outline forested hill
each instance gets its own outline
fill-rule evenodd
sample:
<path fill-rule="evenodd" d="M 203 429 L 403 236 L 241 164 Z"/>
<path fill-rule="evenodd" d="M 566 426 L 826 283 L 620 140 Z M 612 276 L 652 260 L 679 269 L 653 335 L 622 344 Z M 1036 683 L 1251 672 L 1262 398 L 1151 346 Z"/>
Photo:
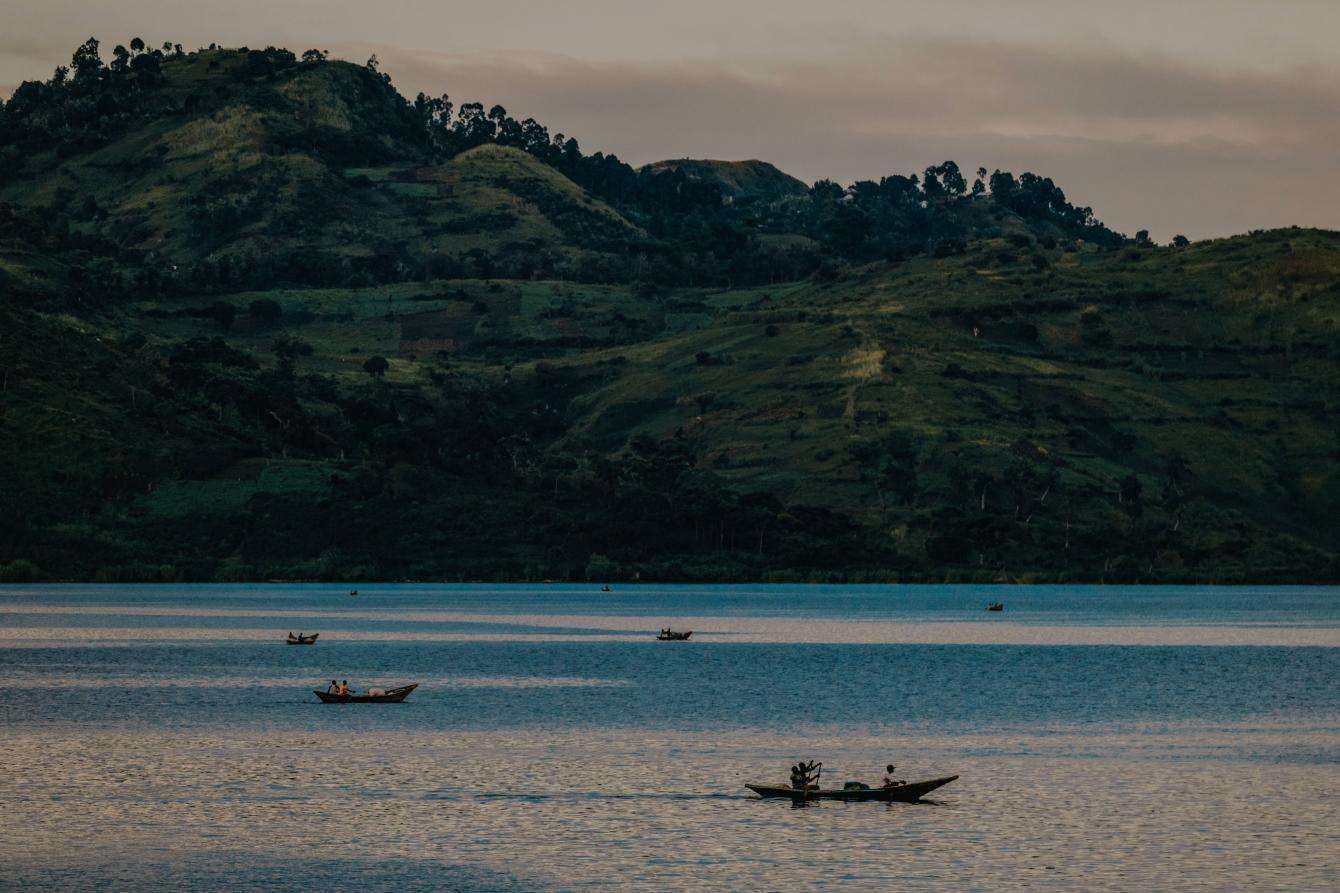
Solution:
<path fill-rule="evenodd" d="M 0 579 L 203 580 L 282 579 L 492 579 L 1308 581 L 1340 579 L 1340 233 L 1292 229 L 1168 247 L 1113 232 L 1043 175 L 961 170 L 954 162 L 850 184 L 804 184 L 763 162 L 671 161 L 635 168 L 495 105 L 399 95 L 373 59 L 361 66 L 281 50 L 103 47 L 90 40 L 48 81 L 23 83 L 0 114 Z"/>

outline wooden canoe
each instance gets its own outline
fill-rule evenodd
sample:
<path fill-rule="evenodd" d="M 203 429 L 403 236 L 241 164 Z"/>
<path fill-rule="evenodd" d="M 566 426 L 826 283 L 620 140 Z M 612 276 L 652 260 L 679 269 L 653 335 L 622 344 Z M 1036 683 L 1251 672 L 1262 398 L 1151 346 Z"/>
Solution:
<path fill-rule="evenodd" d="M 319 634 L 312 634 L 309 636 L 300 635 L 296 637 L 290 637 L 285 641 L 290 645 L 307 645 L 314 644 L 319 636 Z"/>
<path fill-rule="evenodd" d="M 931 791 L 955 781 L 958 775 L 909 783 L 889 788 L 879 787 L 848 789 L 813 789 L 804 794 L 805 800 L 835 800 L 847 802 L 915 802 Z M 746 784 L 748 788 L 763 798 L 780 798 L 799 799 L 801 792 L 789 786 Z"/>
<path fill-rule="evenodd" d="M 657 639 L 661 641 L 687 641 L 692 634 L 692 631 L 680 632 L 671 631 L 667 634 L 663 633 L 658 634 Z"/>
<path fill-rule="evenodd" d="M 346 695 L 342 696 L 319 690 L 313 690 L 322 703 L 401 703 L 419 685 L 415 683 L 410 685 L 388 690 L 382 695 Z"/>

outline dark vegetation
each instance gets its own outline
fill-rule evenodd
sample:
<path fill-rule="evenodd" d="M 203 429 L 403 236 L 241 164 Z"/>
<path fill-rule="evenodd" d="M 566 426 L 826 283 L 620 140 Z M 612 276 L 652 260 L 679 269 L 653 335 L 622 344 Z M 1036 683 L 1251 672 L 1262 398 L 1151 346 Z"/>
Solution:
<path fill-rule="evenodd" d="M 1340 236 L 1297 229 L 1167 248 L 1111 232 L 1044 176 L 978 169 L 972 181 L 952 162 L 875 181 L 807 186 L 761 162 L 670 161 L 637 169 L 495 106 L 399 96 L 376 66 L 329 62 L 320 51 L 117 47 L 107 65 L 91 40 L 50 81 L 24 83 L 0 113 L 0 579 L 531 579 L 1299 581 L 1340 578 L 1335 514 L 1340 511 Z"/>

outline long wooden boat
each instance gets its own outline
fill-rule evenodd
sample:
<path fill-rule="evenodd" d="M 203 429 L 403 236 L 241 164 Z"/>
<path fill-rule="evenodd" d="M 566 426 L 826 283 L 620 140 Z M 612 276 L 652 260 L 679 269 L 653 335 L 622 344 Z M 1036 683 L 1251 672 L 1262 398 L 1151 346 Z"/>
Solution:
<path fill-rule="evenodd" d="M 842 789 L 812 789 L 803 795 L 806 800 L 835 800 L 847 802 L 915 802 L 931 791 L 955 781 L 959 775 L 950 776 L 903 784 L 892 787 L 873 787 Z M 784 798 L 799 799 L 802 792 L 789 786 L 746 784 L 748 788 L 763 798 Z"/>
<path fill-rule="evenodd" d="M 320 634 L 305 635 L 301 634 L 295 637 L 291 635 L 287 638 L 286 643 L 290 645 L 309 645 L 315 643 Z"/>
<path fill-rule="evenodd" d="M 322 703 L 401 703 L 419 684 L 415 683 L 410 685 L 388 690 L 379 695 L 339 695 L 319 690 L 313 690 Z"/>
<path fill-rule="evenodd" d="M 657 639 L 661 641 L 687 641 L 692 634 L 692 630 L 683 632 L 667 631 L 658 634 Z"/>

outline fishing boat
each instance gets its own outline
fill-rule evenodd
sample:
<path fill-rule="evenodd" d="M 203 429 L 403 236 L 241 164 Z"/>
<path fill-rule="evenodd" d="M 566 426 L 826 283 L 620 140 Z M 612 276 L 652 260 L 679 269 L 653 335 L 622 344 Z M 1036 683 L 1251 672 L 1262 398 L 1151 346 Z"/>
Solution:
<path fill-rule="evenodd" d="M 802 793 L 799 789 L 784 785 L 764 785 L 746 784 L 748 788 L 763 798 L 783 798 L 813 800 L 834 800 L 846 802 L 915 802 L 928 793 L 958 779 L 958 775 L 944 777 L 884 787 L 872 787 L 856 783 L 849 784 L 840 789 L 823 789 L 813 788 Z"/>
<path fill-rule="evenodd" d="M 663 630 L 657 635 L 657 639 L 661 641 L 685 641 L 689 639 L 692 634 L 692 631 L 677 632 L 672 630 Z"/>
<path fill-rule="evenodd" d="M 319 690 L 313 690 L 322 703 L 400 703 L 419 685 L 417 683 L 401 687 L 387 690 L 379 694 L 367 694 L 357 695 L 347 694 L 342 696 Z"/>
<path fill-rule="evenodd" d="M 290 633 L 286 641 L 290 645 L 307 645 L 314 644 L 319 636 L 319 634 L 304 635 L 300 634 L 296 636 Z"/>
<path fill-rule="evenodd" d="M 990 602 L 986 608 L 987 611 L 995 612 L 999 612 L 1004 610 L 1003 602 Z"/>

